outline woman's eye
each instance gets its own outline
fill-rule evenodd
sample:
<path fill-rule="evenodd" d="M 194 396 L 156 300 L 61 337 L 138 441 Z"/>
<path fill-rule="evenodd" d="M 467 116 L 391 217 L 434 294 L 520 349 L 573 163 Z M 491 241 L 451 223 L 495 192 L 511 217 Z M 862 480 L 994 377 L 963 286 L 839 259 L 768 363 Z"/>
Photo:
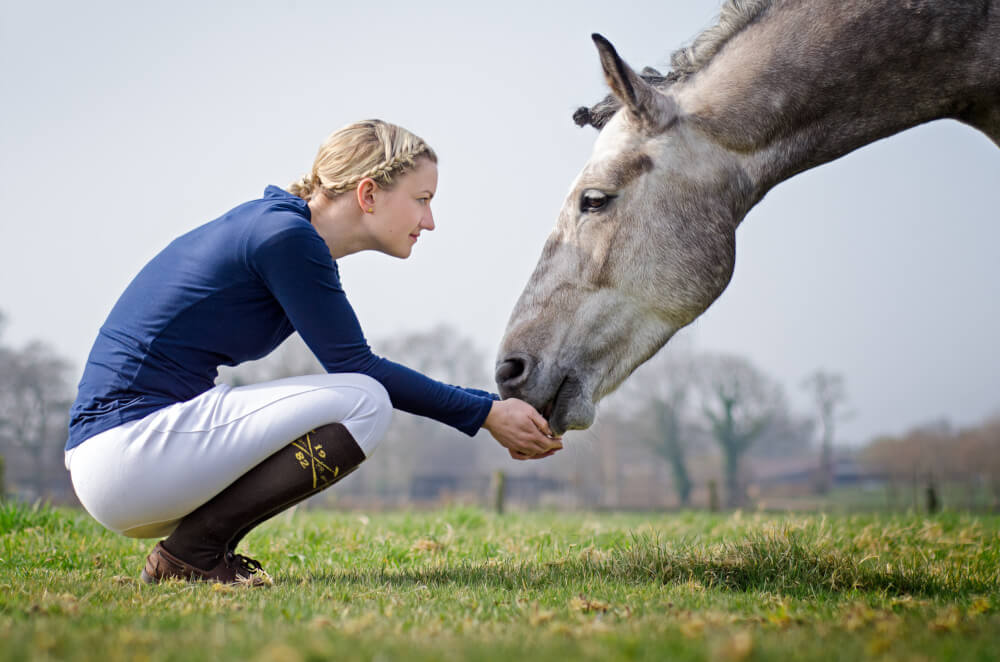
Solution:
<path fill-rule="evenodd" d="M 583 192 L 581 199 L 581 212 L 588 212 L 597 211 L 605 207 L 611 197 L 601 191 L 594 189 L 588 189 Z"/>

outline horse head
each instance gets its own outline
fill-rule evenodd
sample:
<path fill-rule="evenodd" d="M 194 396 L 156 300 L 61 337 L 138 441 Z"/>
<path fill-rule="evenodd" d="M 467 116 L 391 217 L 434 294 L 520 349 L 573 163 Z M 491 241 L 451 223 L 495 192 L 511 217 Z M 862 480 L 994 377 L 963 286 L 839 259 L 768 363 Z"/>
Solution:
<path fill-rule="evenodd" d="M 496 378 L 502 397 L 520 397 L 540 409 L 556 432 L 589 427 L 593 419 L 596 403 L 664 345 L 673 334 L 696 318 L 720 295 L 730 280 L 735 260 L 735 228 L 749 206 L 750 193 L 742 185 L 745 179 L 734 155 L 686 122 L 682 102 L 669 86 L 657 88 L 624 63 L 608 40 L 593 34 L 616 111 L 602 126 L 591 156 L 572 185 L 534 271 L 512 313 L 498 356 Z"/>
<path fill-rule="evenodd" d="M 674 333 L 700 315 L 726 288 L 734 266 L 736 227 L 751 207 L 779 182 L 873 142 L 934 119 L 953 118 L 979 129 L 1000 146 L 1000 74 L 996 46 L 1000 38 L 1000 1 L 899 3 L 888 0 L 840 3 L 728 0 L 720 11 L 719 21 L 671 56 L 671 72 L 635 74 L 602 36 L 593 35 L 612 96 L 592 108 L 579 110 L 573 118 L 601 129 L 592 154 L 572 186 L 534 272 L 515 307 L 499 351 L 496 377 L 501 395 L 525 399 L 545 414 L 555 432 L 587 427 L 593 420 L 596 403 L 667 342 Z"/>

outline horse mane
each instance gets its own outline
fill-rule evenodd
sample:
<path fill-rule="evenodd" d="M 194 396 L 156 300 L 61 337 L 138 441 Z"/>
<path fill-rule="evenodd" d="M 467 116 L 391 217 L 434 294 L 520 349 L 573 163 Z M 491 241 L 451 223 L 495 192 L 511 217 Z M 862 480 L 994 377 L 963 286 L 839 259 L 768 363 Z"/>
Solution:
<path fill-rule="evenodd" d="M 762 16 L 775 0 L 727 0 L 720 10 L 719 17 L 715 25 L 706 29 L 694 38 L 689 46 L 680 48 L 671 55 L 670 62 L 671 70 L 664 75 L 652 67 L 645 67 L 640 73 L 641 77 L 659 89 L 664 89 L 676 82 L 683 81 L 705 67 L 730 40 Z M 613 95 L 609 95 L 590 108 L 580 107 L 574 112 L 573 119 L 580 127 L 590 125 L 600 130 L 620 107 L 621 103 Z"/>

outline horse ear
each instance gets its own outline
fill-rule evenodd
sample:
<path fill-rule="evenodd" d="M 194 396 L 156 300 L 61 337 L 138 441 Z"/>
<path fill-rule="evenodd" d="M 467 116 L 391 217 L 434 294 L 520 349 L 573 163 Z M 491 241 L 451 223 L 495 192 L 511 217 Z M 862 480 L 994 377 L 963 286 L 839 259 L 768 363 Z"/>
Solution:
<path fill-rule="evenodd" d="M 592 38 L 597 48 L 606 80 L 614 96 L 618 98 L 633 118 L 646 128 L 656 130 L 663 130 L 673 122 L 676 116 L 674 104 L 639 75 L 620 57 L 610 42 L 600 34 L 594 33 Z"/>

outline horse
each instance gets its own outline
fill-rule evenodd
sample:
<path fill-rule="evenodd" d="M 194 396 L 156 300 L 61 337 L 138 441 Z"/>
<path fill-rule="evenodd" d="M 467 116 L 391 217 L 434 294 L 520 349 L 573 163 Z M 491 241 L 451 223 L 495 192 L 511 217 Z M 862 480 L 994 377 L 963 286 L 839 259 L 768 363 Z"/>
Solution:
<path fill-rule="evenodd" d="M 495 377 L 501 397 L 519 397 L 538 408 L 556 434 L 592 425 L 597 403 L 717 300 L 730 281 L 734 269 L 736 229 L 749 210 L 780 182 L 880 139 L 932 120 L 952 118 L 978 130 L 1000 145 L 1000 0 L 843 0 L 728 0 L 721 8 L 718 22 L 671 56 L 671 70 L 664 75 L 649 67 L 636 74 L 602 35 L 592 35 L 611 94 L 595 106 L 579 108 L 573 119 L 600 130 L 590 158 L 573 182 L 539 260 L 513 310 L 498 352 Z"/>

